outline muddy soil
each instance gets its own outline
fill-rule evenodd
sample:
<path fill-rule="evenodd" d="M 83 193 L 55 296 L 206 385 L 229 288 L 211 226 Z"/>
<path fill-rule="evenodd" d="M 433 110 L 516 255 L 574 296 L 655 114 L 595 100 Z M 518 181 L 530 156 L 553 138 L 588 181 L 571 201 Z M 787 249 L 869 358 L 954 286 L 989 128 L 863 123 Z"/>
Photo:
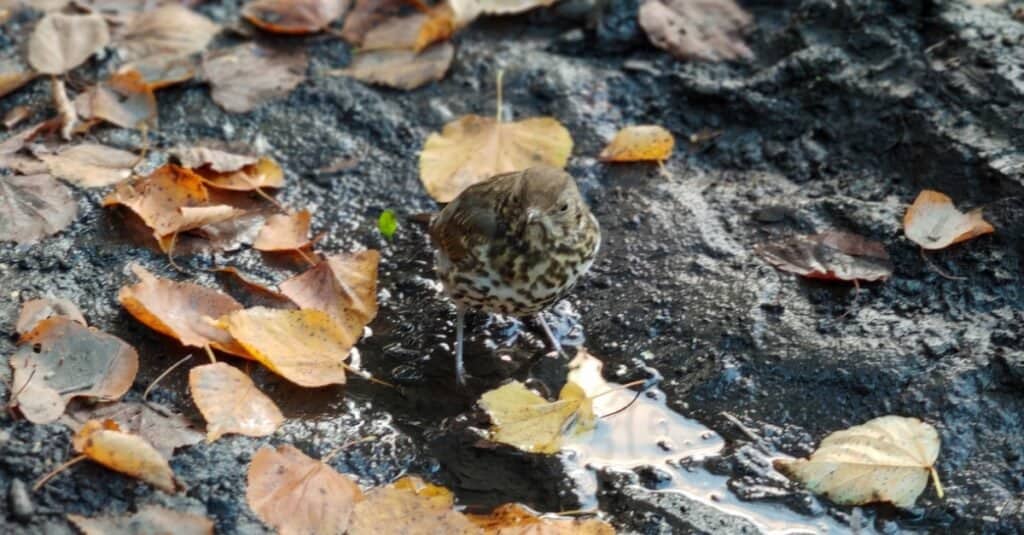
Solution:
<path fill-rule="evenodd" d="M 375 221 L 384 208 L 408 215 L 437 209 L 418 182 L 416 154 L 426 136 L 462 113 L 493 113 L 496 70 L 505 70 L 505 105 L 512 117 L 551 115 L 565 123 L 577 143 L 569 167 L 603 227 L 604 247 L 591 275 L 550 316 L 571 352 L 581 344 L 605 361 L 605 377 L 619 383 L 659 373 L 667 405 L 725 438 L 724 454 L 699 462 L 698 472 L 727 480 L 726 496 L 694 496 L 665 489 L 659 465 L 598 474 L 597 503 L 619 529 L 643 533 L 754 532 L 765 529 L 741 512 L 771 510 L 798 523 L 824 519 L 825 530 L 874 529 L 880 532 L 1021 533 L 1024 527 L 1024 25 L 1011 14 L 1024 3 L 985 9 L 954 1 L 811 0 L 742 2 L 758 19 L 750 43 L 758 59 L 742 64 L 680 63 L 648 44 L 635 23 L 635 0 L 571 1 L 561 8 L 481 22 L 458 36 L 457 58 L 445 80 L 411 93 L 391 91 L 320 73 L 348 62 L 351 50 L 330 36 L 275 41 L 312 51 L 310 78 L 290 95 L 242 116 L 220 111 L 201 84 L 162 90 L 153 164 L 173 145 L 211 138 L 257 147 L 280 161 L 289 181 L 278 197 L 289 206 L 310 208 L 323 252 L 369 247 L 381 249 L 381 312 L 359 349 L 365 368 L 403 387 L 402 393 L 354 380 L 346 387 L 301 390 L 258 368 L 253 378 L 283 408 L 289 423 L 268 439 L 232 437 L 179 450 L 171 465 L 189 490 L 172 497 L 88 463 L 80 464 L 31 495 L 25 510 L 23 486 L 70 457 L 70 432 L 60 424 L 37 426 L 0 413 L 0 529 L 7 533 L 69 533 L 64 514 L 122 513 L 152 502 L 209 515 L 223 534 L 267 531 L 244 503 L 245 470 L 256 448 L 289 442 L 315 457 L 343 447 L 330 464 L 369 486 L 413 473 L 455 489 L 461 504 L 474 509 L 519 500 L 549 512 L 580 508 L 579 493 L 559 459 L 475 448 L 473 400 L 511 376 L 553 389 L 565 378 L 565 361 L 548 357 L 535 325 L 501 318 L 469 317 L 468 389 L 453 387 L 451 353 L 454 315 L 433 281 L 431 248 L 420 226 L 404 220 L 393 242 L 379 237 Z M 45 295 L 65 296 L 80 305 L 90 323 L 135 345 L 143 360 L 129 399 L 138 399 L 151 380 L 189 351 L 136 323 L 116 302 L 117 289 L 132 279 L 125 266 L 134 261 L 163 276 L 182 278 L 161 255 L 126 233 L 121 215 L 98 208 L 104 191 L 77 191 L 81 216 L 70 228 L 33 246 L 0 245 L 0 355 L 14 352 L 13 324 L 21 301 Z M 947 489 L 943 500 L 927 489 L 913 510 L 836 507 L 779 479 L 765 461 L 774 455 L 805 455 L 829 432 L 887 414 L 915 415 L 937 426 L 943 443 L 937 466 Z M 891 281 L 861 287 L 806 281 L 777 273 L 751 254 L 752 245 L 775 237 L 831 229 L 854 231 L 884 243 L 896 266 Z M 901 231 L 902 211 L 924 187 L 944 191 L 964 207 L 983 206 L 997 233 L 923 257 Z M 594 157 L 618 127 L 633 123 L 662 123 L 680 140 L 664 170 L 652 165 L 602 165 Z M 272 281 L 291 274 L 244 250 L 178 258 L 200 284 L 218 285 L 210 266 L 230 265 Z M 151 396 L 202 423 L 187 395 L 186 370 L 178 369 Z M 39 81 L 0 102 L 0 116 L 16 105 L 32 105 L 37 120 L 49 115 L 47 82 Z M 0 27 L 0 53 L 15 53 L 36 17 L 23 13 Z M 101 127 L 93 134 L 101 142 L 133 150 L 141 142 L 136 133 Z M 221 22 L 237 20 L 237 3 L 205 3 L 197 9 Z M 345 158 L 358 158 L 358 166 L 339 172 L 320 171 Z M 740 502 L 741 513 L 714 506 L 726 498 Z M 711 139 L 688 142 L 698 132 L 715 132 Z M 110 67 L 98 60 L 85 74 Z"/>

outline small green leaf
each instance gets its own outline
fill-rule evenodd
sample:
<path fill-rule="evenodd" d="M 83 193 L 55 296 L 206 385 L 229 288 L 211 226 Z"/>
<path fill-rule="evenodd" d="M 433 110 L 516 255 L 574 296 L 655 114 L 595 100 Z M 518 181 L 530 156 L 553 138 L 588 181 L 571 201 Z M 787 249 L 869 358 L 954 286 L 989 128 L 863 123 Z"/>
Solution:
<path fill-rule="evenodd" d="M 398 226 L 397 218 L 393 210 L 387 209 L 382 212 L 378 220 L 378 229 L 386 238 L 390 240 L 397 230 Z"/>

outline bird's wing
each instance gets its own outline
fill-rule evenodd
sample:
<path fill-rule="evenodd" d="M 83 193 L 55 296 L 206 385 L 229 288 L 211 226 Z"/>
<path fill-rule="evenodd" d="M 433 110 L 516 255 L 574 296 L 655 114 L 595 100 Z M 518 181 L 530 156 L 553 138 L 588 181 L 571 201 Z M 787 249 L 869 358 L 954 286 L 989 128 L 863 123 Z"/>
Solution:
<path fill-rule="evenodd" d="M 429 233 L 436 246 L 453 262 L 459 263 L 476 244 L 484 242 L 494 237 L 497 231 L 498 224 L 494 208 L 487 195 L 467 190 L 442 210 L 431 222 Z"/>

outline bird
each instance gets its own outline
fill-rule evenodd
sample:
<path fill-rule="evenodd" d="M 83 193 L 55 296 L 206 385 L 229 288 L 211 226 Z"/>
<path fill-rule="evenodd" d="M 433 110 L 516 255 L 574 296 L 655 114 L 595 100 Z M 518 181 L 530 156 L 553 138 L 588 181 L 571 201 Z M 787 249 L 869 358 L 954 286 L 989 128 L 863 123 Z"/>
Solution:
<path fill-rule="evenodd" d="M 498 174 L 465 189 L 430 220 L 428 233 L 435 248 L 435 270 L 447 296 L 454 302 L 456 310 L 456 382 L 466 385 L 463 356 L 464 316 L 467 309 L 518 317 L 535 316 L 552 346 L 560 353 L 564 354 L 558 341 L 540 313 L 566 295 L 590 268 L 600 248 L 601 236 L 599 224 L 581 195 L 573 177 L 563 170 L 546 166 L 538 166 L 519 171 Z"/>

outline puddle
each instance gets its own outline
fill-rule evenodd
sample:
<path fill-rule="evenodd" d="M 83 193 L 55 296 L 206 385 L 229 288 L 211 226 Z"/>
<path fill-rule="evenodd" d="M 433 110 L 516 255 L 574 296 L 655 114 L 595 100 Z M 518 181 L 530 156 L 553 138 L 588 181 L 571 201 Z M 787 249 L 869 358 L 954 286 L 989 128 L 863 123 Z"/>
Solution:
<path fill-rule="evenodd" d="M 813 518 L 801 515 L 783 506 L 771 503 L 741 501 L 727 488 L 728 477 L 711 473 L 701 467 L 703 460 L 720 454 L 725 445 L 724 440 L 712 430 L 669 409 L 660 390 L 650 389 L 626 410 L 599 420 L 594 432 L 572 438 L 563 447 L 570 452 L 562 456 L 568 472 L 574 480 L 582 508 L 597 507 L 598 484 L 596 471 L 602 469 L 625 472 L 648 466 L 657 468 L 669 477 L 655 493 L 679 493 L 725 513 L 742 518 L 768 534 L 820 534 L 849 533 L 851 528 L 827 516 Z M 606 381 L 601 376 L 602 362 L 582 350 L 571 365 L 570 379 L 576 382 L 592 397 L 620 386 Z M 613 413 L 629 404 L 636 394 L 633 390 L 623 389 L 602 395 L 594 400 L 594 410 L 597 415 Z"/>

